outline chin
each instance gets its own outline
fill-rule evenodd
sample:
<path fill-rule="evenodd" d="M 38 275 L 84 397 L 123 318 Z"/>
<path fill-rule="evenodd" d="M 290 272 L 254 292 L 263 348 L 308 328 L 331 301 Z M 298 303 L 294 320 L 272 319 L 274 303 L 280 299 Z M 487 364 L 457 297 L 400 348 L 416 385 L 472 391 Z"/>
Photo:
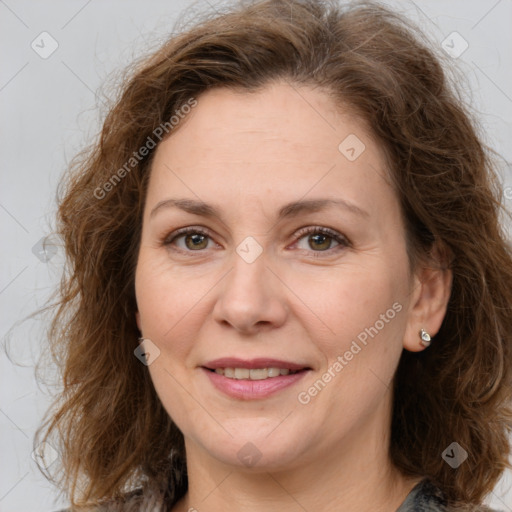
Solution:
<path fill-rule="evenodd" d="M 261 471 L 279 471 L 300 464 L 301 454 L 306 448 L 301 449 L 301 443 L 305 438 L 298 434 L 293 436 L 290 432 L 284 431 L 278 436 L 268 437 L 269 429 L 257 429 L 254 425 L 244 430 L 239 430 L 244 434 L 231 436 L 227 434 L 220 439 L 213 437 L 206 439 L 198 439 L 199 443 L 208 454 L 220 462 L 229 466 L 234 466 L 256 472 Z"/>

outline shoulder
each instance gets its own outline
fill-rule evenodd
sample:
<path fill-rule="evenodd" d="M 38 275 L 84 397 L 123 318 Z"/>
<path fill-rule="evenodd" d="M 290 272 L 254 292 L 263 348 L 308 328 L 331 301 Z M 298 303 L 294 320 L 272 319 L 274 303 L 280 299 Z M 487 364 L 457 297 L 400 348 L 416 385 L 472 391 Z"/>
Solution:
<path fill-rule="evenodd" d="M 418 483 L 411 491 L 403 503 L 396 512 L 503 512 L 492 509 L 484 505 L 476 505 L 468 504 L 466 505 L 452 506 L 448 504 L 441 490 L 427 478 Z"/>

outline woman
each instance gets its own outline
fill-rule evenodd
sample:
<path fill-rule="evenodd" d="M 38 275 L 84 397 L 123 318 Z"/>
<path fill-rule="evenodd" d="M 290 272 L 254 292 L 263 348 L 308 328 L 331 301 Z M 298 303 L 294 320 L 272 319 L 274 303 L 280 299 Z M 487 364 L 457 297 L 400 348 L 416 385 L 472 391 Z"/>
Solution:
<path fill-rule="evenodd" d="M 230 9 L 169 40 L 158 52 L 138 65 L 106 119 L 98 144 L 76 159 L 59 212 L 59 229 L 70 261 L 49 338 L 63 367 L 63 391 L 44 428 L 45 439 L 61 444 L 63 486 L 76 510 L 209 510 L 381 510 L 385 512 L 452 509 L 487 510 L 481 503 L 509 464 L 512 374 L 512 257 L 499 223 L 500 195 L 491 162 L 462 105 L 453 93 L 433 52 L 417 40 L 403 19 L 370 2 L 342 7 L 317 1 L 265 0 Z"/>

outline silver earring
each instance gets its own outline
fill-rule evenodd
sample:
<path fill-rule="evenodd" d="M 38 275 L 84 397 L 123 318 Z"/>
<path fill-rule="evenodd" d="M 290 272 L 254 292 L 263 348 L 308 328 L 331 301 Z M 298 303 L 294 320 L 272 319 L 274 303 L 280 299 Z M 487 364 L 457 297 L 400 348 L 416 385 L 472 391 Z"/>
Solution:
<path fill-rule="evenodd" d="M 431 338 L 429 334 L 422 328 L 419 332 L 419 337 L 420 335 L 421 340 L 420 342 L 422 346 L 427 347 L 431 344 Z"/>

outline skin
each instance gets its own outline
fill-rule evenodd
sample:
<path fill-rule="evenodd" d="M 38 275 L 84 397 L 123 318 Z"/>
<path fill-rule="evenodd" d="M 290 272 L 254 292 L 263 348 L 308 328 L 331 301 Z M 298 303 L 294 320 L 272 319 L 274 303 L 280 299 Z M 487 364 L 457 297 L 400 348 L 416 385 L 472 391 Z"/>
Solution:
<path fill-rule="evenodd" d="M 276 82 L 253 94 L 215 88 L 198 97 L 198 104 L 156 151 L 147 193 L 139 257 L 136 272 L 137 323 L 142 335 L 157 346 L 161 354 L 147 367 L 162 403 L 185 436 L 190 490 L 173 511 L 202 510 L 273 511 L 395 511 L 420 478 L 406 479 L 389 463 L 388 450 L 392 397 L 391 384 L 402 350 L 422 351 L 418 333 L 421 327 L 433 335 L 440 329 L 451 287 L 451 273 L 425 268 L 409 272 L 404 227 L 397 196 L 388 183 L 384 154 L 365 123 L 336 106 L 324 91 Z M 228 397 L 214 388 L 200 366 L 219 357 L 257 358 L 266 357 L 301 363 L 312 368 L 299 382 L 264 400 L 242 400 Z M 297 395 L 311 387 L 347 351 L 363 330 L 374 325 L 397 302 L 402 309 L 306 404 L 300 403 Z M 344 199 L 367 213 L 364 216 L 336 206 L 279 220 L 276 215 L 282 206 L 297 199 Z M 150 213 L 160 201 L 171 198 L 199 199 L 220 209 L 222 218 L 211 218 L 164 206 L 151 218 Z M 352 162 L 337 147 L 349 134 L 355 134 L 365 145 L 364 151 Z M 249 235 L 257 241 L 263 252 L 250 264 L 235 249 Z M 172 240 L 174 230 L 185 227 L 202 227 L 209 234 L 196 246 L 185 236 Z M 301 228 L 329 227 L 349 241 L 346 245 L 314 232 L 297 235 Z M 248 441 L 261 456 L 250 468 L 236 456 Z"/>

